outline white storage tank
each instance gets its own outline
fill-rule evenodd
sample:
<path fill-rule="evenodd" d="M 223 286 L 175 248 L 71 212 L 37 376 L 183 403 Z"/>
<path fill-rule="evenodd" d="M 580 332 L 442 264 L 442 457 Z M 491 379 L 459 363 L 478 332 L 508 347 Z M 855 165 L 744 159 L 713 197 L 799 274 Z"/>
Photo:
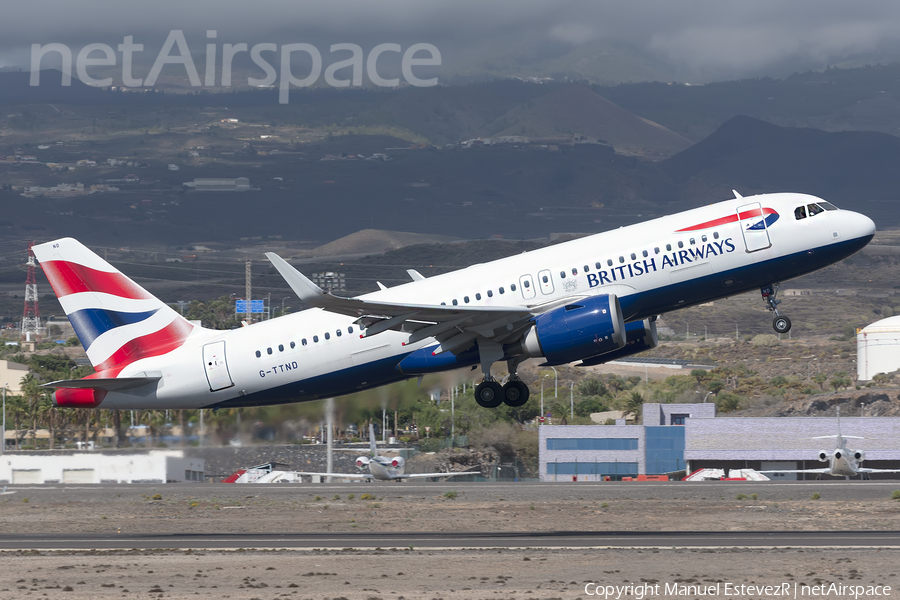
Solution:
<path fill-rule="evenodd" d="M 881 320 L 871 324 L 861 330 L 857 334 L 857 370 L 858 379 L 866 381 L 873 379 L 878 373 L 889 373 L 900 369 L 900 315 Z"/>

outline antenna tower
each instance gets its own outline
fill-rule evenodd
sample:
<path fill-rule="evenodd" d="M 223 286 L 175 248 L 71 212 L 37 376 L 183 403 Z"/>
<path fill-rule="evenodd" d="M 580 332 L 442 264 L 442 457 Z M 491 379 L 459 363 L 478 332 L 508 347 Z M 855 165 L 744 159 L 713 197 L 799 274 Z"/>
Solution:
<path fill-rule="evenodd" d="M 27 273 L 23 318 L 21 325 L 21 339 L 25 341 L 39 341 L 45 330 L 41 325 L 39 313 L 37 288 L 35 274 L 35 257 L 32 248 L 35 242 L 31 241 L 28 248 Z"/>

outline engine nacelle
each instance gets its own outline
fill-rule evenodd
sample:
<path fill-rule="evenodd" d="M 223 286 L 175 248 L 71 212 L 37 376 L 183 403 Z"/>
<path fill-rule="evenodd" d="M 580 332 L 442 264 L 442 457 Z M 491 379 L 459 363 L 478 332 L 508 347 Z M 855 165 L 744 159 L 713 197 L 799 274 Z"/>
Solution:
<path fill-rule="evenodd" d="M 861 450 L 857 450 L 853 451 L 853 456 L 855 460 L 861 462 L 865 460 L 865 452 Z"/>
<path fill-rule="evenodd" d="M 107 390 L 90 388 L 60 388 L 55 391 L 53 395 L 54 402 L 58 407 L 75 408 L 95 408 L 100 405 L 107 394 Z"/>
<path fill-rule="evenodd" d="M 356 466 L 359 468 L 363 468 L 367 466 L 371 460 L 371 458 L 366 456 L 359 456 L 356 460 Z"/>
<path fill-rule="evenodd" d="M 576 366 L 582 367 L 600 364 L 630 356 L 656 347 L 658 343 L 658 338 L 655 320 L 647 319 L 626 324 L 626 345 L 616 350 L 584 360 Z"/>
<path fill-rule="evenodd" d="M 626 342 L 626 330 L 619 302 L 615 295 L 610 294 L 591 297 L 554 309 L 535 318 L 535 325 L 527 334 L 521 345 L 521 353 L 534 357 L 543 357 L 547 359 L 545 365 L 559 365 L 608 353 L 623 347 Z"/>
<path fill-rule="evenodd" d="M 404 467 L 405 462 L 403 458 L 399 456 L 395 457 L 391 457 L 391 466 L 395 468 L 400 468 Z"/>
<path fill-rule="evenodd" d="M 829 460 L 829 454 L 827 451 L 823 450 L 818 453 L 818 460 L 821 462 L 828 462 Z"/>

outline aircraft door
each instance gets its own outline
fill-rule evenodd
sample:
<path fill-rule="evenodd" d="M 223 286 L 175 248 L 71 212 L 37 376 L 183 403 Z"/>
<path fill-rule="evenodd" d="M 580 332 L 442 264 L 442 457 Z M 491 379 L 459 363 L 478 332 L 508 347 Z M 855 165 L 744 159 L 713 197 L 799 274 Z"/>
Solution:
<path fill-rule="evenodd" d="M 536 294 L 534 287 L 534 282 L 532 277 L 529 273 L 521 276 L 519 280 L 520 289 L 524 299 L 529 299 L 534 298 Z"/>
<path fill-rule="evenodd" d="M 548 270 L 543 270 L 538 273 L 539 286 L 543 294 L 546 295 L 552 294 L 554 290 L 553 282 L 551 272 Z"/>
<path fill-rule="evenodd" d="M 761 204 L 757 202 L 738 207 L 737 213 L 745 246 L 746 252 L 750 253 L 768 248 L 772 246 L 768 231 L 767 215 L 764 214 Z"/>
<path fill-rule="evenodd" d="M 210 391 L 215 391 L 228 388 L 234 385 L 229 372 L 226 360 L 225 351 L 225 341 L 219 341 L 210 344 L 204 345 L 202 351 L 205 370 L 209 385 Z"/>

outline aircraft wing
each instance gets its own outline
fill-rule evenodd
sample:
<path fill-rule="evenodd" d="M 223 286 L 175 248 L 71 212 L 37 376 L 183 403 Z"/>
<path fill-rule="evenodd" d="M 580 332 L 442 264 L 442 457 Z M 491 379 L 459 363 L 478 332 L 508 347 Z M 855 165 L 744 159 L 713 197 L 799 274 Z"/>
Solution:
<path fill-rule="evenodd" d="M 819 473 L 826 474 L 831 473 L 831 467 L 826 467 L 824 468 L 813 469 L 797 470 L 789 470 L 783 469 L 769 470 L 758 471 L 756 472 L 766 474 L 771 473 Z"/>
<path fill-rule="evenodd" d="M 161 379 L 161 376 L 143 377 L 101 378 L 88 378 L 72 380 L 61 380 L 43 384 L 39 387 L 46 388 L 100 389 L 110 391 L 114 391 L 130 389 L 157 382 Z"/>
<path fill-rule="evenodd" d="M 882 469 L 868 468 L 862 467 L 855 470 L 859 473 L 896 473 L 900 472 L 900 469 Z"/>
<path fill-rule="evenodd" d="M 572 302 L 583 296 L 575 296 L 529 307 L 512 306 L 508 307 L 430 305 L 384 302 L 355 298 L 340 297 L 324 291 L 278 255 L 270 252 L 265 254 L 301 301 L 310 306 L 336 313 L 357 318 L 357 322 L 363 326 L 365 336 L 372 336 L 387 330 L 400 330 L 410 333 L 408 345 L 432 337 L 441 342 L 434 354 L 468 348 L 478 337 L 503 342 L 505 338 L 520 333 L 522 328 L 536 315 Z"/>
<path fill-rule="evenodd" d="M 360 480 L 367 479 L 374 479 L 373 475 L 369 474 L 356 474 L 338 473 L 316 472 L 296 472 L 297 475 L 332 477 L 346 479 L 356 479 Z"/>
<path fill-rule="evenodd" d="M 405 474 L 398 477 L 404 479 L 432 478 L 433 477 L 449 477 L 467 475 L 482 475 L 481 471 L 473 471 L 469 472 L 456 472 L 434 473 Z"/>

